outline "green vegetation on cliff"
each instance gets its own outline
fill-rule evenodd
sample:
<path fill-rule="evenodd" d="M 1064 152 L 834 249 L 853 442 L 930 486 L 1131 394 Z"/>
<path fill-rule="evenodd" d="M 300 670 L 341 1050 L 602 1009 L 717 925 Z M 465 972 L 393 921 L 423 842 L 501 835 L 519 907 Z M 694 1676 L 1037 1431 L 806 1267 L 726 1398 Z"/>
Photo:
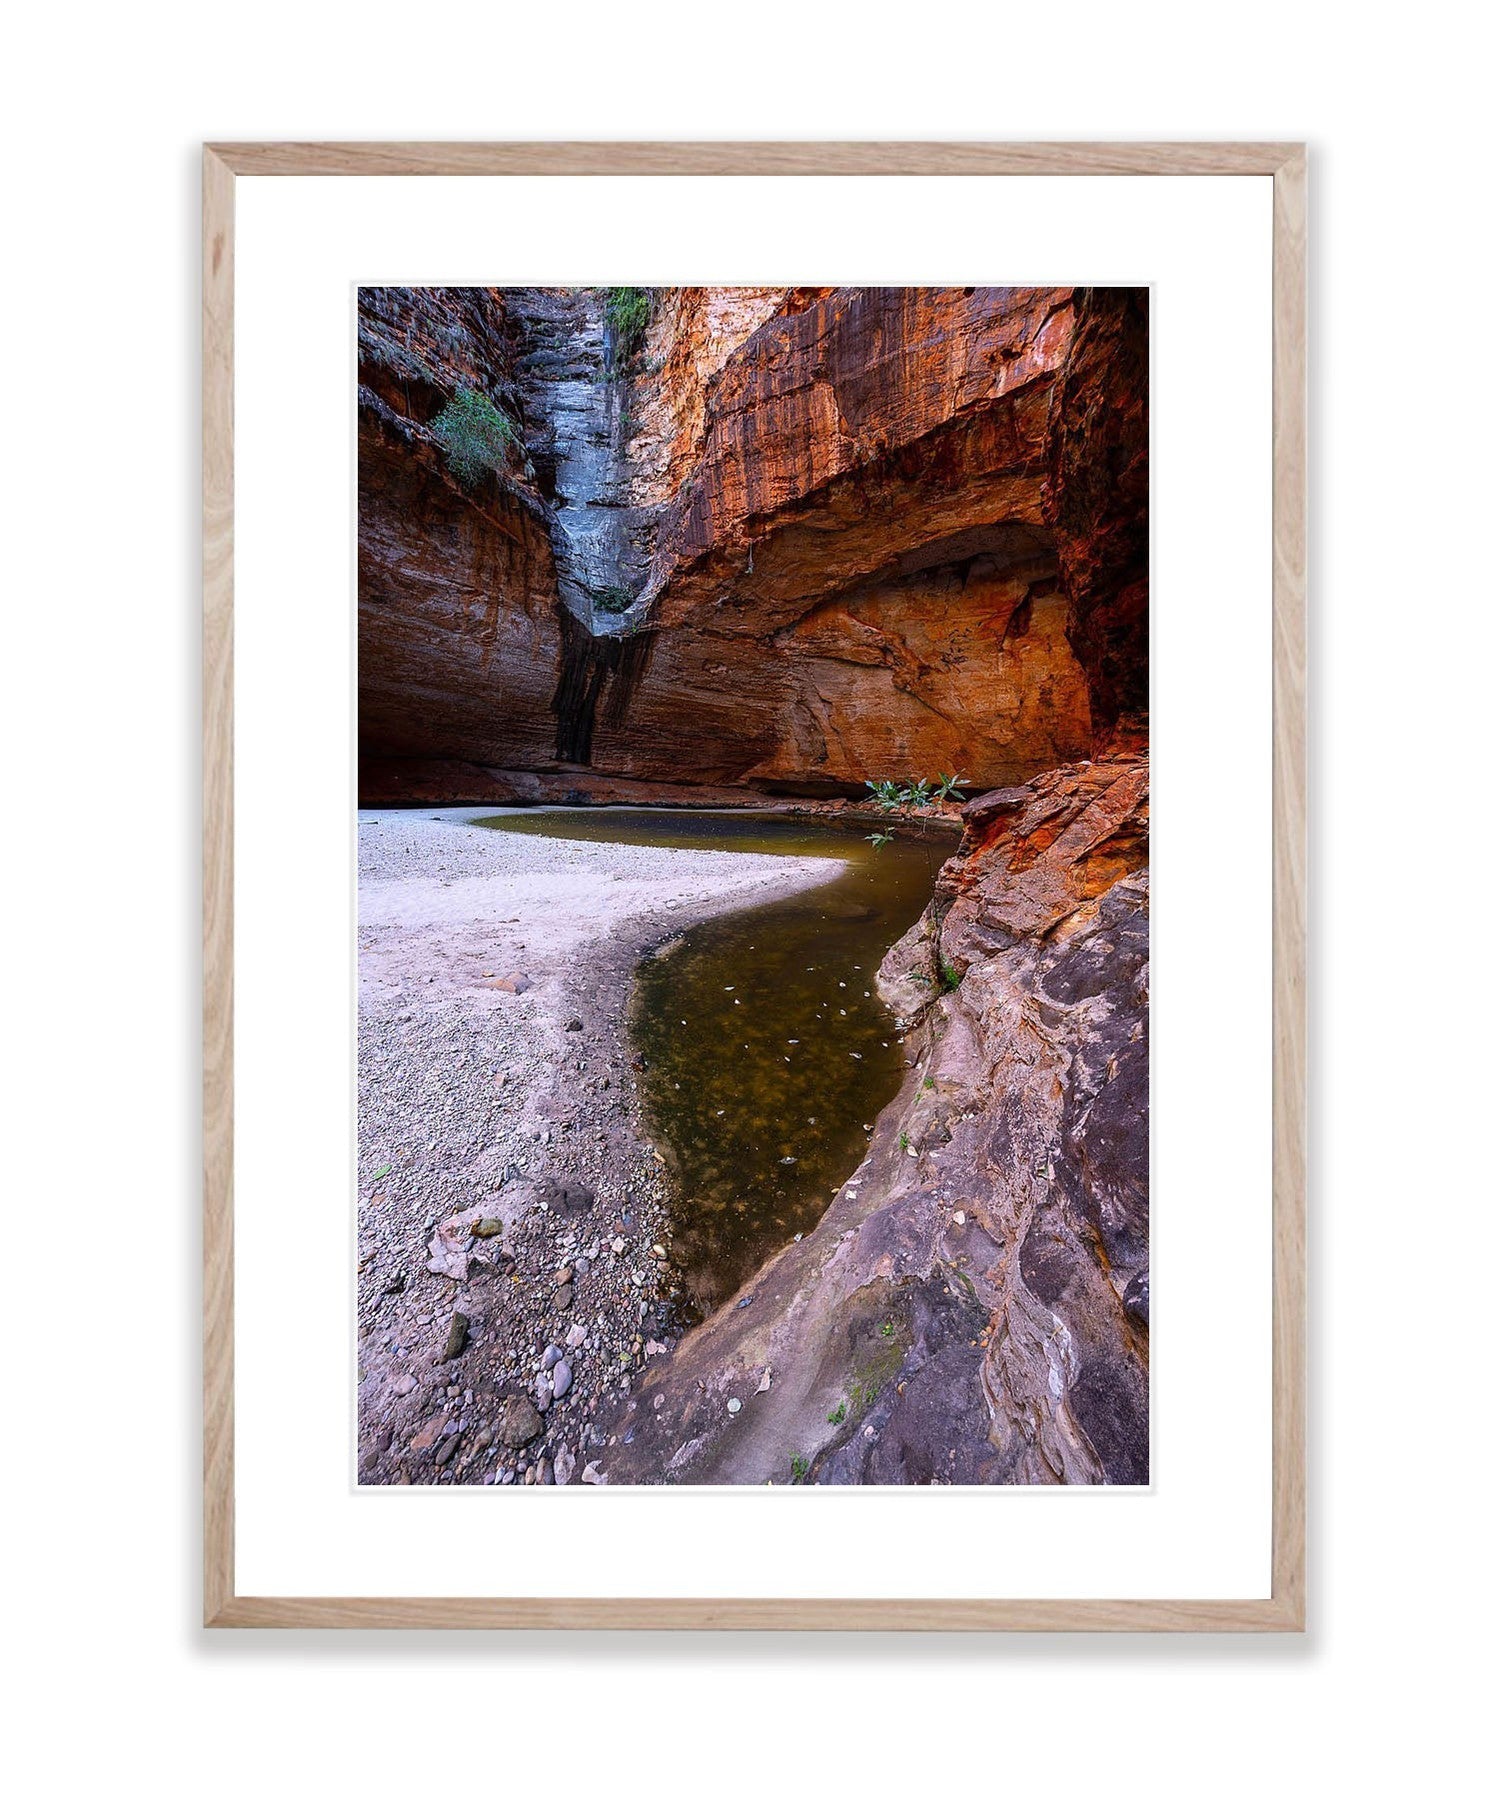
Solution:
<path fill-rule="evenodd" d="M 624 372 L 641 347 L 650 321 L 652 306 L 651 289 L 632 287 L 610 287 L 605 289 L 605 320 L 610 332 L 611 348 L 609 363 L 611 373 Z"/>
<path fill-rule="evenodd" d="M 514 422 L 485 395 L 469 387 L 462 387 L 432 423 L 431 432 L 446 456 L 450 470 L 466 488 L 476 485 L 486 473 L 502 470 L 518 435 Z"/>

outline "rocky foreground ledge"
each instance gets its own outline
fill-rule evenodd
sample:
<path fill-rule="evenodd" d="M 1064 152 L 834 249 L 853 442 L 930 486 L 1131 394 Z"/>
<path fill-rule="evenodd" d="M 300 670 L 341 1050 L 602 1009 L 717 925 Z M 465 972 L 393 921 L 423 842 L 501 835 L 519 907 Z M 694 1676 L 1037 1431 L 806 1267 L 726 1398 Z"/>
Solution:
<path fill-rule="evenodd" d="M 1148 1481 L 1148 764 L 1128 754 L 1056 769 L 1021 788 L 991 791 L 965 807 L 965 835 L 921 921 L 885 958 L 880 991 L 913 1029 L 914 1065 L 899 1097 L 880 1118 L 867 1156 L 812 1234 L 788 1247 L 609 1408 L 594 1476 L 612 1482 L 1144 1483 Z"/>
<path fill-rule="evenodd" d="M 645 1132 L 624 1021 L 629 987 L 641 949 L 697 919 L 834 878 L 839 861 L 581 843 L 471 828 L 466 812 L 366 814 L 360 820 L 359 1214 L 359 1479 L 368 1484 L 561 1482 L 599 1479 L 600 1416 L 671 1343 L 677 1300 L 662 1165 Z"/>

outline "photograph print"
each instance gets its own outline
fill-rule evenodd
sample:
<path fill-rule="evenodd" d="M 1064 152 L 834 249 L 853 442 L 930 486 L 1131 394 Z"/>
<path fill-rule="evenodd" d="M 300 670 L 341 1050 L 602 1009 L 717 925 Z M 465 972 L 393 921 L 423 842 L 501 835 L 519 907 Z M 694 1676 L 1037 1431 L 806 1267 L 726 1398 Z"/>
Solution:
<path fill-rule="evenodd" d="M 1144 1485 L 1149 1483 L 1149 291 L 1143 288 L 977 287 L 369 287 L 357 291 L 358 845 L 357 1478 L 362 1485 Z"/>

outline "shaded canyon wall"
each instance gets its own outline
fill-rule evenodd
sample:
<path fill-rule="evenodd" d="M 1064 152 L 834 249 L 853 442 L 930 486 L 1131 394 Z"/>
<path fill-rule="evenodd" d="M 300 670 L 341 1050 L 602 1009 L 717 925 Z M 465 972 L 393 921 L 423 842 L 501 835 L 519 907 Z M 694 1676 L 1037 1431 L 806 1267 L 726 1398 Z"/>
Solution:
<path fill-rule="evenodd" d="M 1116 521 L 1142 518 L 1143 401 L 1121 413 L 1101 471 L 1090 457 L 1098 413 L 1115 416 L 1109 381 L 1145 324 L 1073 289 L 749 289 L 663 289 L 636 353 L 613 364 L 601 296 L 591 290 L 366 290 L 361 299 L 360 478 L 360 741 L 366 797 L 489 798 L 557 782 L 581 799 L 609 779 L 818 795 L 858 792 L 865 779 L 961 771 L 977 789 L 1013 782 L 1091 751 L 1096 729 L 1135 709 L 1128 673 L 1144 611 L 1122 582 L 1144 551 Z M 478 386 L 518 423 L 509 465 L 472 490 L 453 478 L 430 434 L 431 420 L 459 386 Z M 427 373 L 393 367 L 409 351 Z"/>

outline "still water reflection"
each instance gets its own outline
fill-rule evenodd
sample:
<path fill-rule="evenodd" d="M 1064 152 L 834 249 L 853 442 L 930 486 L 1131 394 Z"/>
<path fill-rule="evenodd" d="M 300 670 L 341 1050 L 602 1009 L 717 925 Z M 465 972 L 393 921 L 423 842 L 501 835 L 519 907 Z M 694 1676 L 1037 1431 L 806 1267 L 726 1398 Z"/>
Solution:
<path fill-rule="evenodd" d="M 792 820 L 775 814 L 622 810 L 532 812 L 478 821 L 508 831 L 585 841 L 838 858 L 847 866 L 825 885 L 688 927 L 642 961 L 631 1018 L 648 1115 L 676 1183 L 675 1256 L 696 1306 L 705 1311 L 726 1297 L 776 1249 L 816 1224 L 836 1188 L 862 1159 L 867 1128 L 900 1087 L 905 1055 L 891 1015 L 876 996 L 874 975 L 886 950 L 919 917 L 947 844 L 898 838 L 878 851 L 865 838 L 868 826 Z"/>

